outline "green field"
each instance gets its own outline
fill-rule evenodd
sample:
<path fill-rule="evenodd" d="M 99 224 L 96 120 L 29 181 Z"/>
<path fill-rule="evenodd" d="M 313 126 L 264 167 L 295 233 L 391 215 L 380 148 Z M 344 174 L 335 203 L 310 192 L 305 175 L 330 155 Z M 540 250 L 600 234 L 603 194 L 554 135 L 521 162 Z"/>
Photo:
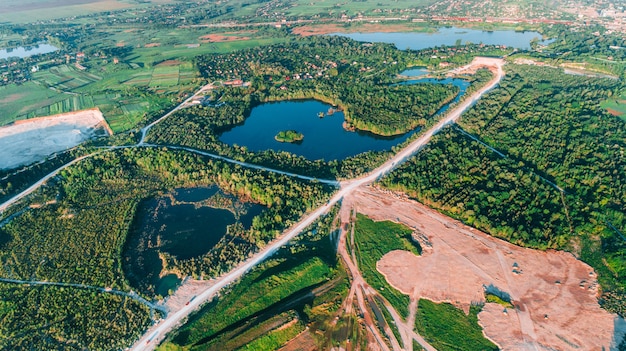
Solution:
<path fill-rule="evenodd" d="M 89 70 L 80 70 L 72 65 L 59 65 L 34 73 L 32 81 L 19 85 L 12 84 L 0 88 L 0 108 L 3 112 L 0 118 L 0 125 L 5 125 L 17 120 L 51 115 L 96 107 L 100 109 L 114 132 L 124 131 L 135 127 L 152 114 L 158 113 L 175 103 L 179 93 L 194 91 L 198 85 L 198 74 L 193 64 L 186 61 L 174 61 L 167 64 L 143 68 L 139 66 L 123 63 L 118 64 L 93 62 Z"/>
<path fill-rule="evenodd" d="M 353 16 L 360 13 L 364 15 L 374 15 L 382 16 L 386 10 L 415 8 L 427 6 L 436 1 L 430 0 L 420 0 L 416 1 L 412 0 L 373 0 L 351 1 L 341 3 L 331 0 L 316 0 L 312 1 L 306 0 L 296 0 L 294 6 L 289 7 L 286 12 L 288 16 L 310 16 L 318 14 L 325 14 L 332 13 L 336 14 L 345 13 L 350 16 Z"/>
<path fill-rule="evenodd" d="M 171 3 L 171 0 L 149 0 L 144 2 L 129 0 L 74 0 L 61 2 L 54 0 L 24 0 L 26 1 L 13 2 L 9 1 L 0 3 L 0 22 L 19 23 L 26 23 L 35 21 L 86 15 L 104 11 L 111 11 L 130 8 L 145 7 L 162 3 Z"/>
<path fill-rule="evenodd" d="M 438 304 L 428 300 L 422 299 L 419 301 L 416 319 L 416 327 L 418 331 L 432 346 L 441 351 L 448 351 L 499 350 L 496 346 L 484 337 L 477 316 L 481 308 L 476 306 L 471 306 L 469 315 L 465 315 L 463 311 L 447 303 Z"/>
<path fill-rule="evenodd" d="M 388 221 L 376 222 L 361 214 L 357 214 L 357 220 L 355 224 L 355 240 L 357 259 L 364 278 L 371 286 L 379 291 L 392 305 L 401 315 L 406 317 L 408 313 L 409 297 L 395 289 L 387 282 L 385 278 L 376 268 L 376 263 L 387 253 L 394 250 L 406 250 L 418 255 L 420 250 L 418 244 L 412 242 L 411 237 L 412 231 L 406 226 Z"/>
<path fill-rule="evenodd" d="M 607 109 L 610 113 L 618 116 L 622 119 L 626 121 L 626 90 L 619 96 L 610 98 L 601 103 L 601 107 Z"/>
<path fill-rule="evenodd" d="M 21 85 L 12 85 L 0 87 L 0 110 L 2 110 L 0 117 L 0 126 L 8 124 L 17 120 L 51 115 L 91 108 L 95 106 L 92 96 L 63 94 L 46 88 L 41 84 L 34 82 L 27 82 Z"/>

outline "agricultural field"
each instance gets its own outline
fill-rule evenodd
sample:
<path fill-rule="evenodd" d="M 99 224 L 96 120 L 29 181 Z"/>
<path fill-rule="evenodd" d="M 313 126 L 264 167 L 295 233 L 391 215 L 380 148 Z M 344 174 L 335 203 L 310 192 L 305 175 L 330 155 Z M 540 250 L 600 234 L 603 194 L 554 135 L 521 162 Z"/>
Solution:
<path fill-rule="evenodd" d="M 430 0 L 421 0 L 417 1 L 405 0 L 400 0 L 396 1 L 386 0 L 380 1 L 376 0 L 352 1 L 340 3 L 330 0 L 317 0 L 313 1 L 301 0 L 295 0 L 292 5 L 284 9 L 286 16 L 302 16 L 327 15 L 330 14 L 339 15 L 344 13 L 349 16 L 354 16 L 360 14 L 368 16 L 378 16 L 389 15 L 391 11 L 397 11 L 401 9 L 412 9 L 425 7 L 436 1 Z"/>
<path fill-rule="evenodd" d="M 262 27 L 254 30 L 237 30 L 233 29 L 219 30 L 211 28 L 197 27 L 193 28 L 155 29 L 137 30 L 133 28 L 111 32 L 105 40 L 119 48 L 133 48 L 131 53 L 127 55 L 126 60 L 143 66 L 148 66 L 171 59 L 184 60 L 190 60 L 196 56 L 211 53 L 221 53 L 253 47 L 273 44 L 290 40 L 285 35 L 285 31 L 279 29 Z"/>
<path fill-rule="evenodd" d="M 21 85 L 10 85 L 0 87 L 0 110 L 2 110 L 0 117 L 0 126 L 5 125 L 20 119 L 24 119 L 39 116 L 49 115 L 49 113 L 40 115 L 35 112 L 43 109 L 69 99 L 65 96 L 34 82 L 27 82 Z"/>
<path fill-rule="evenodd" d="M 0 22 L 19 23 L 23 23 L 60 18 L 72 17 L 91 14 L 104 11 L 112 11 L 140 7 L 150 6 L 154 4 L 167 3 L 173 2 L 170 0 L 152 0 L 144 2 L 129 0 L 67 0 L 63 1 L 53 0 L 26 0 L 17 2 L 8 1 L 0 3 Z"/>
<path fill-rule="evenodd" d="M 0 118 L 0 126 L 22 119 L 47 116 L 98 107 L 115 133 L 136 127 L 138 123 L 154 113 L 159 112 L 176 102 L 180 93 L 194 91 L 198 84 L 197 71 L 191 62 L 177 61 L 168 61 L 153 67 L 143 68 L 135 64 L 100 64 L 96 62 L 87 70 L 82 70 L 70 65 L 59 65 L 34 73 L 32 81 L 19 85 L 12 84 L 0 88 L 0 107 L 4 112 Z"/>
<path fill-rule="evenodd" d="M 37 72 L 33 74 L 33 79 L 38 81 L 45 86 L 58 91 L 71 91 L 102 79 L 102 77 L 94 74 L 89 73 L 68 65 L 60 65 L 58 66 L 54 66 L 47 70 Z"/>

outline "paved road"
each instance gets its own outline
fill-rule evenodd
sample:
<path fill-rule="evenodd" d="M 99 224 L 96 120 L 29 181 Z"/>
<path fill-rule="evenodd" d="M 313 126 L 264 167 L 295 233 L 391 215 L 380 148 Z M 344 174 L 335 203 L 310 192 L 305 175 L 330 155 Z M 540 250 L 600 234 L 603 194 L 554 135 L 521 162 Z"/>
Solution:
<path fill-rule="evenodd" d="M 244 274 L 258 264 L 265 260 L 330 209 L 335 204 L 341 200 L 344 196 L 359 187 L 373 182 L 377 179 L 408 159 L 428 143 L 432 136 L 447 125 L 454 122 L 485 93 L 495 87 L 500 81 L 503 75 L 502 60 L 488 59 L 491 64 L 497 66 L 496 77 L 486 85 L 449 112 L 445 117 L 414 141 L 382 165 L 368 174 L 357 179 L 341 182 L 341 188 L 327 203 L 307 215 L 299 222 L 286 231 L 278 238 L 267 245 L 264 249 L 257 253 L 230 272 L 217 279 L 215 284 L 197 296 L 187 305 L 175 312 L 171 312 L 166 318 L 148 330 L 140 340 L 131 349 L 137 351 L 152 350 L 163 339 L 165 335 L 181 323 L 194 311 L 214 297 L 218 291 L 237 280 Z"/>

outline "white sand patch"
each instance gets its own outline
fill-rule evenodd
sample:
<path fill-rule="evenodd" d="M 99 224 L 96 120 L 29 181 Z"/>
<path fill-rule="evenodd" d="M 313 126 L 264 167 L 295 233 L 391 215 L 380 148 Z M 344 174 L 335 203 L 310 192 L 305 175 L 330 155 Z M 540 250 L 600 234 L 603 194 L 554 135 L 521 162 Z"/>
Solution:
<path fill-rule="evenodd" d="M 112 134 L 99 109 L 91 109 L 81 111 L 19 121 L 11 125 L 0 128 L 0 169 L 9 169 L 39 161 L 54 153 L 71 148 L 97 135 Z"/>

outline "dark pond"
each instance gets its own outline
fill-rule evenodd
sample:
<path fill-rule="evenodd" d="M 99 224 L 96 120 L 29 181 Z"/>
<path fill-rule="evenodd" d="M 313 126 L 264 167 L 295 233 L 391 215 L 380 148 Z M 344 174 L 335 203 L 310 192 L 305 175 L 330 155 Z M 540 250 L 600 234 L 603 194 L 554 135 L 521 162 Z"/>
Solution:
<path fill-rule="evenodd" d="M 318 112 L 326 112 L 331 106 L 325 103 L 314 100 L 288 101 L 263 104 L 254 108 L 243 124 L 221 134 L 219 140 L 230 145 L 246 146 L 250 151 L 262 151 L 267 150 L 286 151 L 312 160 L 323 159 L 327 161 L 347 158 L 368 151 L 378 151 L 389 150 L 394 146 L 406 140 L 412 132 L 392 137 L 381 137 L 368 132 L 348 131 L 343 128 L 344 116 L 341 111 L 322 118 L 318 117 Z M 418 79 L 406 81 L 400 84 L 411 84 L 425 82 L 457 85 L 462 91 L 452 102 L 456 102 L 463 94 L 469 83 L 460 79 L 448 79 L 444 80 L 428 79 Z M 274 138 L 278 132 L 286 130 L 296 130 L 304 135 L 304 139 L 297 143 L 286 143 L 278 142 Z M 404 71 L 403 75 L 411 76 L 418 72 Z M 439 112 L 446 110 L 446 106 Z"/>
<path fill-rule="evenodd" d="M 407 49 L 419 50 L 443 45 L 450 46 L 461 44 L 472 43 L 477 44 L 481 43 L 491 45 L 503 45 L 520 49 L 530 49 L 530 41 L 536 38 L 543 44 L 547 44 L 552 41 L 541 41 L 542 37 L 541 33 L 531 31 L 519 32 L 512 30 L 503 30 L 489 31 L 452 27 L 441 27 L 436 33 L 414 32 L 392 33 L 335 33 L 333 34 L 348 37 L 357 41 L 393 43 L 397 48 L 402 50 Z"/>
<path fill-rule="evenodd" d="M 133 228 L 130 232 L 124 252 L 124 270 L 131 284 L 142 290 L 166 296 L 169 290 L 174 288 L 181 282 L 176 275 L 171 274 L 159 277 L 163 267 L 159 253 L 164 253 L 175 257 L 179 260 L 185 260 L 204 255 L 212 249 L 226 233 L 228 226 L 238 221 L 246 228 L 250 227 L 254 217 L 261 213 L 264 207 L 259 205 L 241 203 L 235 197 L 223 194 L 217 187 L 178 189 L 165 196 L 144 201 L 140 206 Z"/>

